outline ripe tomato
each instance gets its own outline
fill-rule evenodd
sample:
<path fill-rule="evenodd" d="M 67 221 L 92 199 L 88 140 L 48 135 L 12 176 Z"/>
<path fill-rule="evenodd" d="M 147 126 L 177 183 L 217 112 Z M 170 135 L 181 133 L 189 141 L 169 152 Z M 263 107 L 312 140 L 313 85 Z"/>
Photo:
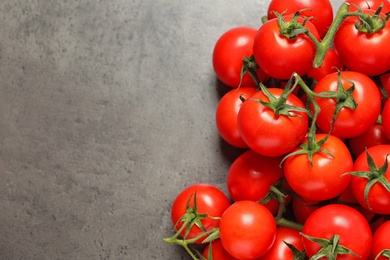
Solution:
<path fill-rule="evenodd" d="M 238 201 L 233 204 L 226 210 L 222 216 L 220 226 L 220 238 L 225 249 L 230 255 L 239 259 L 255 259 L 264 255 L 271 247 L 275 241 L 276 233 L 276 223 L 273 216 L 265 206 L 253 201 Z"/>
<path fill-rule="evenodd" d="M 253 43 L 257 30 L 249 27 L 237 27 L 229 30 L 219 37 L 214 47 L 212 61 L 214 70 L 218 79 L 226 85 L 231 87 L 236 88 L 240 85 L 241 75 L 241 71 L 243 64 L 242 58 L 251 56 L 253 52 Z M 255 83 L 249 74 L 245 74 L 242 80 L 241 86 L 245 87 L 249 86 L 253 87 L 257 87 Z M 263 81 L 267 76 L 260 69 L 258 75 L 260 81 Z"/>
<path fill-rule="evenodd" d="M 386 135 L 390 140 L 390 99 L 389 99 L 385 102 L 384 106 L 382 110 L 382 125 Z"/>
<path fill-rule="evenodd" d="M 340 204 L 331 204 L 322 207 L 313 212 L 308 218 L 304 225 L 302 232 L 304 234 L 316 238 L 330 239 L 336 234 L 340 236 L 339 245 L 346 247 L 356 254 L 357 256 L 352 254 L 338 255 L 336 259 L 343 259 L 347 260 L 351 259 L 358 260 L 369 259 L 372 243 L 372 236 L 370 227 L 363 215 L 356 210 L 348 206 Z M 306 252 L 309 258 L 316 254 L 321 249 L 321 245 L 304 237 L 303 240 L 303 244 Z"/>
<path fill-rule="evenodd" d="M 372 185 L 368 193 L 367 198 L 365 196 L 365 189 L 369 181 L 370 180 L 364 177 L 353 176 L 351 182 L 353 194 L 361 206 L 370 211 L 377 214 L 388 215 L 390 214 L 390 193 L 382 184 L 377 182 Z M 387 156 L 390 154 L 390 145 L 379 145 L 368 148 L 367 151 L 371 157 L 377 167 L 380 168 L 384 163 L 386 159 L 389 164 L 390 160 L 390 157 Z M 367 161 L 367 155 L 364 151 L 355 161 L 353 171 L 362 172 L 371 171 Z M 390 183 L 390 167 L 385 172 L 383 176 Z"/>
<path fill-rule="evenodd" d="M 216 125 L 221 137 L 228 143 L 233 146 L 239 148 L 246 148 L 248 147 L 241 137 L 241 136 L 238 130 L 237 121 L 237 116 L 243 102 L 240 98 L 241 97 L 245 99 L 252 95 L 256 92 L 256 88 L 239 88 L 237 89 L 233 89 L 226 93 L 221 99 L 218 104 L 216 111 Z"/>
<path fill-rule="evenodd" d="M 324 37 L 327 31 L 333 20 L 333 8 L 329 0 L 272 0 L 268 8 L 267 15 L 268 19 L 276 18 L 274 11 L 280 14 L 280 13 L 285 12 L 284 15 L 293 14 L 301 10 L 300 15 L 308 17 L 314 17 L 310 21 L 314 24 L 321 37 Z"/>
<path fill-rule="evenodd" d="M 247 200 L 258 201 L 266 197 L 266 196 L 270 191 L 270 187 L 283 178 L 283 171 L 280 166 L 282 159 L 281 157 L 266 157 L 257 153 L 252 150 L 248 150 L 237 158 L 230 167 L 227 177 L 227 185 L 230 196 L 233 201 Z M 279 208 L 279 204 L 275 199 L 271 199 L 268 203 L 264 204 L 271 212 L 272 214 L 276 214 Z"/>
<path fill-rule="evenodd" d="M 390 52 L 382 51 L 387 48 L 390 41 L 390 23 L 386 23 L 385 27 L 379 31 L 374 33 L 367 33 L 361 32 L 354 26 L 360 19 L 354 16 L 352 16 L 345 19 L 338 29 L 334 39 L 334 49 L 338 54 L 342 63 L 350 70 L 360 72 L 368 76 L 375 76 L 384 73 L 390 69 Z M 370 14 L 374 14 L 375 10 L 364 9 L 364 13 Z M 382 12 L 381 16 L 386 17 Z M 354 46 L 350 46 L 352 42 Z"/>
<path fill-rule="evenodd" d="M 196 205 L 199 214 L 207 214 L 212 217 L 221 217 L 224 211 L 230 206 L 230 202 L 226 195 L 218 188 L 212 185 L 199 183 L 200 184 L 194 184 L 186 188 L 178 194 L 173 203 L 171 209 L 171 220 L 177 232 L 180 229 L 184 222 L 178 222 L 182 216 L 186 213 L 187 202 L 193 209 L 194 205 L 194 194 L 196 193 Z M 206 230 L 210 230 L 219 226 L 220 222 L 218 219 L 207 217 L 200 220 Z M 186 237 L 186 239 L 194 238 L 205 232 L 195 225 L 193 225 Z M 185 229 L 180 235 L 185 238 Z M 195 243 L 200 244 L 205 237 Z"/>
<path fill-rule="evenodd" d="M 327 151 L 332 155 L 327 154 L 322 151 L 313 154 L 311 167 L 307 154 L 300 154 L 289 157 L 284 161 L 284 172 L 286 179 L 292 190 L 304 199 L 311 201 L 324 201 L 335 197 L 341 194 L 346 189 L 350 182 L 351 176 L 342 174 L 353 169 L 353 161 L 350 153 L 346 145 L 337 137 L 330 135 L 326 141 L 320 148 Z M 325 134 L 317 134 L 316 137 L 317 142 L 328 136 Z M 294 151 L 303 149 L 299 147 Z M 303 143 L 307 143 L 306 139 Z"/>
<path fill-rule="evenodd" d="M 305 223 L 310 214 L 320 207 L 319 205 L 318 207 L 318 202 L 305 200 L 298 197 L 293 197 L 292 200 L 292 210 L 295 218 L 298 223 L 303 224 Z"/>
<path fill-rule="evenodd" d="M 292 251 L 285 243 L 292 245 L 299 251 L 303 251 L 303 245 L 301 236 L 298 230 L 286 227 L 278 227 L 276 231 L 276 238 L 274 243 L 270 250 L 262 257 L 258 260 L 279 260 L 294 259 L 294 255 Z"/>
<path fill-rule="evenodd" d="M 263 24 L 259 29 L 254 39 L 253 54 L 257 63 L 264 71 L 269 76 L 277 79 L 286 80 L 290 78 L 294 72 L 301 76 L 306 74 L 311 69 L 315 54 L 316 48 L 311 39 L 305 34 L 300 34 L 293 39 L 289 39 L 280 33 L 280 28 L 277 17 Z M 316 28 L 310 21 L 307 21 L 304 26 L 309 29 L 316 38 L 320 38 Z M 283 16 L 287 22 L 292 21 L 292 15 Z M 303 23 L 303 18 L 299 17 L 298 22 Z"/>
<path fill-rule="evenodd" d="M 384 223 L 378 227 L 378 228 L 375 232 L 373 238 L 373 244 L 372 251 L 371 255 L 372 259 L 381 260 L 386 260 L 390 258 L 383 256 L 376 258 L 382 251 L 383 250 L 390 250 L 390 242 L 389 238 L 390 230 L 390 220 Z"/>
<path fill-rule="evenodd" d="M 390 72 L 383 74 L 379 76 L 380 84 L 382 85 L 384 93 L 381 92 L 382 96 L 382 97 L 384 101 L 383 103 L 387 100 L 390 95 Z"/>
<path fill-rule="evenodd" d="M 367 148 L 378 145 L 383 144 L 390 144 L 390 139 L 388 138 L 387 137 L 381 124 L 376 124 L 371 127 L 364 133 L 358 136 L 348 139 L 348 145 L 350 150 L 352 154 L 355 158 L 359 156 L 361 153 L 365 152 L 365 148 Z"/>
<path fill-rule="evenodd" d="M 308 115 L 304 112 L 290 111 L 291 116 L 283 115 L 276 115 L 274 111 L 260 103 L 259 100 L 266 102 L 270 101 L 268 97 L 262 91 L 258 91 L 242 104 L 241 108 L 238 114 L 238 128 L 241 136 L 247 145 L 257 153 L 267 156 L 279 156 L 287 153 L 293 149 L 304 139 L 308 129 Z M 299 98 L 290 93 L 286 102 L 289 105 L 304 108 L 305 106 Z M 269 92 L 278 99 L 282 94 L 284 90 L 277 88 L 268 88 Z"/>
<path fill-rule="evenodd" d="M 218 240 L 214 240 L 211 245 L 212 256 L 212 260 L 238 260 L 238 259 L 230 255 L 223 247 L 222 243 L 220 239 L 216 239 Z M 206 246 L 206 247 L 203 251 L 202 256 L 208 259 L 210 244 Z"/>
<path fill-rule="evenodd" d="M 320 68 L 311 68 L 311 69 L 307 74 L 307 76 L 311 78 L 316 80 L 317 82 L 327 75 L 338 71 L 338 70 L 342 70 L 343 66 L 339 58 L 337 53 L 332 49 L 329 49 Z"/>
<path fill-rule="evenodd" d="M 352 109 L 347 107 L 342 107 L 334 123 L 333 129 L 331 133 L 336 136 L 342 138 L 351 138 L 362 134 L 367 131 L 370 127 L 374 125 L 380 113 L 381 105 L 381 100 L 379 91 L 375 83 L 367 76 L 361 73 L 352 71 L 341 71 L 340 76 L 337 72 L 328 75 L 318 82 L 313 91 L 319 93 L 329 91 L 337 91 L 339 84 L 339 78 L 344 89 L 349 90 L 353 84 L 355 88 L 352 94 L 352 96 L 357 105 L 356 109 Z M 321 110 L 316 121 L 317 126 L 324 132 L 329 133 L 336 107 L 336 100 L 333 98 L 315 98 Z M 342 97 L 340 101 L 346 101 Z"/>
<path fill-rule="evenodd" d="M 361 8 L 362 9 L 370 9 L 377 10 L 379 6 L 383 3 L 383 6 L 381 11 L 382 13 L 386 13 L 390 11 L 390 4 L 388 0 L 346 0 L 346 2 L 350 3 L 349 11 L 357 11 L 357 9 L 355 6 L 355 5 Z"/>

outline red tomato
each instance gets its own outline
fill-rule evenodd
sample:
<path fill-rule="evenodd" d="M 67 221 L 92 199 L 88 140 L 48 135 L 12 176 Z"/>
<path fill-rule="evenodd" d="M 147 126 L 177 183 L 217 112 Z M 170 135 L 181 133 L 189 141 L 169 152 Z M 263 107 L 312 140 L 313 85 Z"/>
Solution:
<path fill-rule="evenodd" d="M 221 99 L 218 104 L 216 111 L 216 125 L 221 137 L 228 143 L 233 146 L 239 148 L 246 148 L 248 147 L 241 137 L 241 136 L 238 130 L 237 121 L 237 116 L 243 102 L 241 101 L 240 97 L 246 99 L 257 91 L 255 88 L 239 88 L 237 89 L 233 89 L 226 93 Z"/>
<path fill-rule="evenodd" d="M 379 76 L 380 84 L 381 84 L 383 88 L 382 92 L 383 91 L 386 93 L 381 93 L 383 97 L 383 98 L 385 102 L 390 95 L 390 72 L 383 74 Z"/>
<path fill-rule="evenodd" d="M 223 213 L 230 205 L 229 199 L 227 197 L 219 188 L 209 184 L 193 184 L 182 191 L 178 194 L 173 203 L 171 210 L 171 216 L 172 222 L 175 226 L 177 232 L 183 224 L 183 222 L 178 222 L 181 217 L 186 213 L 186 207 L 189 200 L 189 206 L 193 207 L 194 195 L 196 192 L 196 201 L 198 213 L 203 214 L 207 213 L 210 217 L 221 217 Z M 201 220 L 201 222 L 207 231 L 219 226 L 220 220 L 207 217 Z M 187 239 L 195 238 L 205 232 L 195 225 L 190 230 L 186 238 Z M 197 245 L 201 243 L 205 237 L 197 241 Z M 185 234 L 185 229 L 181 234 L 183 238 Z"/>
<path fill-rule="evenodd" d="M 308 17 L 314 17 L 310 21 L 314 24 L 321 37 L 324 37 L 327 31 L 333 20 L 333 9 L 330 0 L 272 0 L 268 8 L 267 16 L 269 20 L 270 19 L 276 18 L 274 11 L 280 14 L 280 13 L 285 12 L 284 15 L 297 13 L 297 11 L 301 11 L 300 15 Z"/>
<path fill-rule="evenodd" d="M 338 70 L 342 70 L 343 66 L 339 58 L 337 53 L 332 49 L 329 49 L 320 68 L 311 68 L 311 69 L 307 74 L 307 76 L 311 78 L 316 80 L 317 82 L 327 75 L 338 71 Z"/>
<path fill-rule="evenodd" d="M 362 207 L 372 212 L 377 214 L 388 215 L 390 214 L 390 193 L 381 183 L 377 183 L 373 184 L 369 191 L 367 198 L 365 198 L 365 189 L 368 183 L 369 179 L 363 177 L 353 176 L 351 182 L 353 193 L 355 197 Z M 367 151 L 372 158 L 378 169 L 384 164 L 385 160 L 390 161 L 390 157 L 387 156 L 390 154 L 390 145 L 379 145 L 368 148 Z M 362 172 L 362 171 L 366 172 L 370 171 L 370 169 L 367 160 L 367 155 L 364 151 L 355 161 L 353 171 Z M 383 176 L 390 183 L 390 168 L 388 168 Z"/>
<path fill-rule="evenodd" d="M 286 80 L 290 78 L 294 72 L 295 72 L 301 76 L 306 74 L 312 67 L 312 65 L 316 51 L 316 47 L 310 38 L 305 34 L 299 34 L 296 38 L 290 39 L 280 33 L 280 28 L 277 17 L 268 21 L 259 28 L 254 40 L 253 54 L 257 63 L 264 71 L 268 75 L 277 79 Z M 304 26 L 309 29 L 316 38 L 319 39 L 319 35 L 314 25 L 309 21 L 307 21 Z M 293 15 L 284 16 L 285 21 L 291 21 Z M 299 17 L 298 22 L 303 23 L 303 18 Z"/>
<path fill-rule="evenodd" d="M 336 234 L 340 236 L 339 245 L 346 247 L 356 254 L 357 256 L 352 254 L 338 255 L 336 259 L 350 260 L 354 259 L 358 260 L 369 259 L 372 243 L 372 236 L 370 227 L 363 215 L 356 210 L 348 206 L 340 204 L 331 204 L 322 207 L 313 212 L 308 218 L 303 227 L 302 233 L 309 236 L 317 238 L 329 239 Z M 316 254 L 321 249 L 321 245 L 306 238 L 303 238 L 303 244 L 306 252 L 309 258 Z"/>
<path fill-rule="evenodd" d="M 303 112 L 291 111 L 291 116 L 283 115 L 276 115 L 273 110 L 261 104 L 259 100 L 269 103 L 269 99 L 262 91 L 258 91 L 242 104 L 241 108 L 238 114 L 238 128 L 241 136 L 247 145 L 257 153 L 267 156 L 279 156 L 288 153 L 298 145 L 304 139 L 308 129 L 308 118 L 307 114 Z M 299 98 L 290 93 L 286 102 L 289 105 L 304 108 L 305 106 Z M 284 90 L 277 88 L 268 88 L 269 92 L 278 99 L 282 94 Z"/>
<path fill-rule="evenodd" d="M 352 154 L 355 158 L 359 156 L 361 153 L 365 152 L 365 148 L 367 148 L 378 145 L 383 144 L 390 144 L 390 140 L 387 137 L 381 124 L 376 124 L 371 127 L 364 133 L 358 136 L 348 139 L 348 145 Z"/>
<path fill-rule="evenodd" d="M 350 3 L 349 11 L 357 11 L 357 9 L 355 6 L 355 5 L 361 8 L 362 9 L 370 9 L 377 10 L 379 6 L 383 3 L 383 6 L 381 11 L 382 13 L 386 13 L 390 11 L 390 4 L 388 0 L 347 0 L 346 2 Z"/>
<path fill-rule="evenodd" d="M 382 110 L 382 125 L 386 135 L 390 140 L 390 99 L 388 99 L 385 103 L 385 104 Z"/>
<path fill-rule="evenodd" d="M 375 258 L 384 250 L 390 250 L 390 241 L 389 237 L 390 231 L 390 220 L 384 223 L 378 227 L 378 228 L 375 232 L 373 238 L 373 244 L 372 251 L 371 255 L 372 259 L 381 260 L 387 260 L 390 258 L 383 256 L 379 256 L 381 257 Z"/>
<path fill-rule="evenodd" d="M 342 138 L 351 138 L 362 134 L 375 124 L 381 109 L 381 100 L 379 91 L 375 83 L 367 76 L 361 73 L 352 71 L 343 71 L 340 75 L 341 81 L 344 89 L 347 90 L 351 88 L 353 83 L 355 87 L 352 96 L 357 105 L 356 109 L 342 107 L 334 123 L 333 129 L 331 133 L 336 136 Z M 333 98 L 316 98 L 317 103 L 321 109 L 316 122 L 317 126 L 324 132 L 329 133 L 336 107 L 336 100 Z M 314 92 L 319 93 L 329 91 L 337 91 L 339 83 L 339 75 L 337 72 L 328 75 L 318 82 L 314 88 Z"/>
<path fill-rule="evenodd" d="M 334 49 L 338 54 L 342 63 L 350 70 L 360 72 L 368 76 L 375 76 L 384 73 L 390 69 L 390 52 L 386 50 L 390 41 L 390 23 L 386 23 L 385 27 L 379 31 L 374 33 L 367 33 L 361 32 L 354 26 L 360 19 L 354 16 L 352 16 L 345 19 L 338 29 L 334 39 Z M 371 15 L 376 11 L 366 9 L 364 12 Z M 381 16 L 386 17 L 382 12 Z"/>
<path fill-rule="evenodd" d="M 292 251 L 285 243 L 285 242 L 289 244 L 294 246 L 298 251 L 303 251 L 303 246 L 302 239 L 300 233 L 296 230 L 291 228 L 285 227 L 278 227 L 276 231 L 276 238 L 274 243 L 270 250 L 262 257 L 261 256 L 260 260 L 281 260 L 294 259 L 294 255 Z"/>
<path fill-rule="evenodd" d="M 233 204 L 226 210 L 222 216 L 220 226 L 220 238 L 225 249 L 230 255 L 239 259 L 255 259 L 264 255 L 271 247 L 275 241 L 276 233 L 276 223 L 273 216 L 265 206 L 253 201 L 238 201 Z"/>
<path fill-rule="evenodd" d="M 217 41 L 214 47 L 212 61 L 214 70 L 219 80 L 228 86 L 236 88 L 240 85 L 241 75 L 241 71 L 243 64 L 242 58 L 249 57 L 253 54 L 253 43 L 257 30 L 249 27 L 236 27 L 238 28 L 233 28 L 223 34 Z M 257 87 L 255 83 L 249 74 L 245 74 L 242 80 L 241 86 L 247 87 L 248 86 Z M 260 69 L 258 75 L 260 81 L 263 81 L 267 77 Z"/>
<path fill-rule="evenodd" d="M 342 193 L 346 189 L 350 182 L 351 176 L 342 174 L 353 169 L 353 161 L 350 153 L 346 145 L 337 137 L 330 135 L 326 141 L 320 148 L 329 152 L 332 156 L 321 151 L 313 154 L 311 167 L 307 154 L 300 154 L 289 157 L 284 161 L 284 172 L 286 179 L 292 190 L 304 199 L 311 201 L 322 201 L 334 198 Z M 317 142 L 328 136 L 325 134 L 317 134 L 316 137 Z M 302 150 L 300 147 L 295 150 Z M 307 143 L 306 139 L 303 143 Z"/>
<path fill-rule="evenodd" d="M 230 255 L 223 247 L 222 243 L 220 239 L 216 239 L 218 240 L 213 241 L 211 245 L 212 256 L 212 260 L 238 260 L 238 259 Z M 202 256 L 208 259 L 210 244 L 206 246 L 206 247 L 203 251 Z"/>
<path fill-rule="evenodd" d="M 292 197 L 292 210 L 295 218 L 298 223 L 303 224 L 305 223 L 310 214 L 320 207 L 321 206 L 317 206 L 318 202 L 304 200 L 300 198 L 296 197 Z"/>
<path fill-rule="evenodd" d="M 266 157 L 257 153 L 252 150 L 248 150 L 237 158 L 230 167 L 227 177 L 227 185 L 230 196 L 233 201 L 246 200 L 258 201 L 264 198 L 270 191 L 270 187 L 283 178 L 283 171 L 280 165 L 282 158 L 280 157 Z M 279 208 L 279 204 L 274 198 L 264 205 L 271 211 L 272 214 L 276 214 Z"/>

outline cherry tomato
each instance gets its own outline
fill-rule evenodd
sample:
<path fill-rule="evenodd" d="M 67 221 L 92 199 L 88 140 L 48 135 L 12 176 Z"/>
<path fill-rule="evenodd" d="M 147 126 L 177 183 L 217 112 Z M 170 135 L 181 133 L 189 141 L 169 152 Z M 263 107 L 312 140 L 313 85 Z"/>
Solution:
<path fill-rule="evenodd" d="M 372 236 L 370 227 L 363 215 L 356 210 L 348 206 L 340 204 L 331 204 L 322 207 L 313 212 L 308 218 L 305 223 L 302 232 L 304 234 L 315 238 L 332 239 L 330 238 L 336 234 L 340 237 L 339 245 L 343 246 L 354 252 L 357 256 L 352 254 L 338 255 L 336 259 L 343 259 L 347 260 L 352 259 L 356 260 L 369 259 L 372 243 Z M 321 245 L 306 238 L 303 238 L 303 244 L 306 252 L 309 258 L 316 254 L 321 249 Z"/>
<path fill-rule="evenodd" d="M 270 250 L 262 257 L 258 260 L 281 260 L 294 259 L 294 255 L 292 251 L 285 243 L 287 243 L 295 247 L 298 251 L 303 251 L 303 246 L 302 239 L 300 233 L 296 230 L 291 228 L 285 227 L 278 227 L 276 231 L 276 238 L 274 243 Z"/>
<path fill-rule="evenodd" d="M 310 214 L 320 207 L 316 201 L 310 201 L 297 197 L 293 197 L 292 200 L 292 210 L 295 218 L 298 223 L 303 224 L 305 223 Z"/>
<path fill-rule="evenodd" d="M 386 13 L 390 11 L 390 4 L 388 0 L 347 0 L 346 2 L 350 3 L 349 11 L 357 11 L 356 5 L 357 6 L 362 9 L 368 9 L 377 10 L 382 3 L 383 5 L 381 12 L 384 13 Z"/>
<path fill-rule="evenodd" d="M 386 23 L 385 27 L 379 31 L 374 33 L 365 33 L 358 30 L 354 25 L 359 21 L 359 17 L 352 16 L 345 19 L 336 32 L 334 39 L 334 49 L 338 54 L 342 63 L 350 70 L 360 72 L 368 76 L 373 76 L 382 74 L 390 69 L 390 52 L 384 50 L 387 48 L 390 41 L 390 23 Z M 364 13 L 373 14 L 375 10 L 364 9 Z M 381 16 L 386 17 L 382 12 Z"/>
<path fill-rule="evenodd" d="M 389 99 L 385 102 L 384 106 L 382 110 L 382 125 L 386 135 L 390 140 L 390 99 Z"/>
<path fill-rule="evenodd" d="M 230 196 L 233 201 L 246 200 L 259 201 L 264 198 L 270 191 L 270 187 L 283 178 L 283 169 L 279 166 L 282 160 L 282 157 L 266 157 L 257 153 L 252 150 L 248 150 L 237 158 L 230 167 L 227 177 L 227 185 Z M 279 208 L 279 204 L 274 198 L 264 205 L 274 214 L 276 214 Z"/>
<path fill-rule="evenodd" d="M 216 111 L 216 125 L 221 137 L 228 143 L 233 146 L 239 148 L 246 148 L 248 147 L 241 137 L 241 136 L 238 130 L 237 121 L 237 116 L 243 102 L 241 98 L 245 99 L 252 95 L 256 92 L 256 88 L 240 88 L 236 89 L 233 89 L 226 93 L 221 99 L 218 104 Z"/>
<path fill-rule="evenodd" d="M 382 184 L 377 182 L 371 186 L 366 199 L 365 196 L 365 189 L 369 180 L 364 177 L 353 176 L 351 182 L 353 193 L 355 197 L 362 207 L 372 212 L 377 214 L 388 215 L 390 214 L 390 193 Z M 389 164 L 390 160 L 390 157 L 387 156 L 390 154 L 390 145 L 379 145 L 368 148 L 367 151 L 371 157 L 377 167 L 380 168 L 384 163 L 386 159 Z M 353 171 L 361 172 L 362 171 L 370 171 L 370 169 L 367 160 L 367 155 L 364 151 L 355 161 Z M 383 176 L 390 183 L 390 167 L 385 172 Z"/>
<path fill-rule="evenodd" d="M 253 52 L 253 43 L 257 30 L 250 27 L 237 27 L 229 30 L 219 37 L 214 47 L 212 61 L 214 70 L 218 79 L 226 85 L 236 89 L 240 85 L 243 62 L 242 59 L 245 57 L 250 57 Z M 255 83 L 249 74 L 245 74 L 242 80 L 241 86 L 246 87 L 256 87 Z M 263 81 L 267 76 L 260 69 L 258 75 L 260 81 Z"/>
<path fill-rule="evenodd" d="M 364 133 L 358 136 L 348 139 L 348 145 L 350 150 L 352 154 L 355 158 L 359 156 L 361 153 L 365 152 L 365 148 L 367 148 L 378 145 L 383 144 L 390 144 L 390 139 L 388 138 L 387 137 L 381 124 L 376 124 L 371 127 Z"/>
<path fill-rule="evenodd" d="M 276 115 L 272 109 L 265 106 L 258 101 L 261 100 L 265 102 L 269 102 L 269 98 L 262 91 L 258 91 L 242 104 L 241 108 L 238 114 L 238 128 L 241 136 L 247 145 L 257 153 L 267 156 L 279 156 L 288 153 L 303 141 L 308 130 L 308 117 L 305 112 L 291 111 L 289 115 Z M 294 106 L 304 108 L 305 106 L 299 98 L 292 94 L 290 94 L 287 99 L 286 104 Z M 268 91 L 278 99 L 282 94 L 283 90 L 278 88 L 269 88 Z"/>
<path fill-rule="evenodd" d="M 390 94 L 390 72 L 386 73 L 385 73 L 379 76 L 380 83 L 382 88 L 384 88 L 381 91 L 383 102 L 384 100 L 383 104 L 389 98 Z M 383 92 L 385 93 L 382 93 Z"/>
<path fill-rule="evenodd" d="M 300 34 L 293 39 L 289 39 L 280 33 L 280 28 L 277 17 L 263 24 L 259 29 L 254 39 L 253 54 L 258 65 L 263 69 L 265 73 L 271 77 L 283 80 L 286 80 L 290 78 L 294 72 L 301 76 L 306 74 L 311 69 L 315 54 L 316 48 L 311 39 L 305 34 Z M 320 38 L 315 26 L 309 21 L 307 21 L 304 26 L 309 29 L 316 38 Z M 292 15 L 286 15 L 288 16 L 283 16 L 286 21 L 292 21 Z M 299 17 L 298 22 L 303 23 L 303 18 Z"/>
<path fill-rule="evenodd" d="M 268 19 L 276 18 L 275 11 L 280 14 L 280 13 L 285 12 L 284 15 L 293 14 L 301 10 L 300 15 L 308 17 L 314 17 L 310 21 L 314 24 L 321 37 L 324 37 L 327 31 L 333 20 L 333 8 L 329 0 L 304 0 L 306 1 L 298 0 L 272 0 L 268 8 L 267 15 Z"/>
<path fill-rule="evenodd" d="M 230 255 L 223 247 L 222 243 L 220 239 L 214 240 L 211 244 L 212 260 L 238 260 L 238 259 Z M 208 259 L 210 244 L 206 246 L 206 247 L 203 251 L 202 256 Z"/>
<path fill-rule="evenodd" d="M 239 259 L 255 259 L 264 255 L 272 246 L 275 240 L 276 234 L 276 223 L 273 216 L 269 210 L 263 205 L 253 201 L 239 201 L 234 203 L 226 210 L 222 216 L 220 226 L 220 238 L 225 249 L 230 255 Z"/>
<path fill-rule="evenodd" d="M 330 135 L 326 141 L 321 147 L 322 150 L 326 150 L 329 154 L 322 151 L 314 153 L 312 157 L 312 167 L 307 154 L 299 154 L 288 157 L 284 162 L 284 172 L 286 179 L 292 190 L 304 199 L 311 201 L 322 201 L 334 198 L 342 193 L 346 189 L 350 182 L 351 176 L 342 174 L 353 169 L 353 162 L 352 157 L 346 145 L 337 137 Z M 316 137 L 317 142 L 328 136 L 325 134 L 317 134 Z M 293 151 L 302 150 L 300 147 Z M 303 143 L 307 143 L 306 139 Z"/>
<path fill-rule="evenodd" d="M 230 206 L 230 202 L 226 195 L 218 188 L 209 184 L 197 183 L 186 188 L 177 195 L 172 205 L 171 212 L 171 220 L 177 232 L 184 223 L 178 221 L 186 212 L 187 202 L 193 209 L 194 205 L 194 196 L 196 192 L 196 205 L 199 214 L 207 214 L 212 217 L 221 217 L 225 210 Z M 218 219 L 207 217 L 201 220 L 201 222 L 207 231 L 219 226 L 220 222 Z M 191 227 L 186 239 L 194 238 L 205 232 L 195 225 Z M 196 243 L 200 245 L 204 238 L 197 241 Z M 185 230 L 182 231 L 181 236 L 185 237 Z"/>
<path fill-rule="evenodd" d="M 383 256 L 377 256 L 384 250 L 390 250 L 390 242 L 389 238 L 390 230 L 390 220 L 384 223 L 378 227 L 378 228 L 375 232 L 373 238 L 373 244 L 372 251 L 371 255 L 372 259 L 381 260 L 387 260 L 390 258 Z"/>
<path fill-rule="evenodd" d="M 342 138 L 351 138 L 362 134 L 375 124 L 381 109 L 381 100 L 379 91 L 374 81 L 367 76 L 361 73 L 352 71 L 344 71 L 339 74 L 337 72 L 328 75 L 318 82 L 313 91 L 319 93 L 329 91 L 337 91 L 339 84 L 339 78 L 341 79 L 342 85 L 345 90 L 349 89 L 354 85 L 355 88 L 352 94 L 352 96 L 357 105 L 356 109 L 346 107 L 342 107 L 334 123 L 333 129 L 331 133 L 336 136 Z M 321 109 L 316 122 L 317 125 L 323 132 L 328 133 L 330 130 L 336 107 L 336 100 L 333 98 L 316 98 L 317 103 Z M 342 97 L 340 101 L 344 101 Z"/>
<path fill-rule="evenodd" d="M 307 74 L 307 76 L 316 80 L 317 82 L 327 75 L 338 71 L 338 70 L 342 70 L 343 66 L 339 58 L 337 53 L 332 49 L 329 49 L 320 68 L 311 68 L 311 69 Z"/>

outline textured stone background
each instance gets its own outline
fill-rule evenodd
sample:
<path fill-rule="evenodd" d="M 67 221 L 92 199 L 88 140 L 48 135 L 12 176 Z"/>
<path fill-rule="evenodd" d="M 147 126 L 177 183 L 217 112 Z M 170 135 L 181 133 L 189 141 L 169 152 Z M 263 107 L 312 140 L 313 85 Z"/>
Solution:
<path fill-rule="evenodd" d="M 0 2 L 0 164 L 0 259 L 189 259 L 182 249 L 162 242 L 162 237 L 171 236 L 170 205 L 177 193 L 188 185 L 197 182 L 208 182 L 225 189 L 225 173 L 237 153 L 220 140 L 214 124 L 214 111 L 220 97 L 226 89 L 218 84 L 212 71 L 211 60 L 212 49 L 218 37 L 232 27 L 244 25 L 258 27 L 269 1 L 200 0 L 196 1 L 162 0 L 120 0 L 110 1 L 96 0 L 52 1 L 30 0 L 5 0 Z M 333 1 L 337 6 L 342 1 Z"/>

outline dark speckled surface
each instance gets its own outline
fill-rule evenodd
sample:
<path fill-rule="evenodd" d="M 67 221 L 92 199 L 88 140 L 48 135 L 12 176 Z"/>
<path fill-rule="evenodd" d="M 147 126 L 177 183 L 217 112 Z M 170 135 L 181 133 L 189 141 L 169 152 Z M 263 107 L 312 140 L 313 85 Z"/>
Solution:
<path fill-rule="evenodd" d="M 0 204 L 0 259 L 190 259 L 181 248 L 163 243 L 161 238 L 171 236 L 170 206 L 176 194 L 188 185 L 197 182 L 208 182 L 225 189 L 225 176 L 230 163 L 239 154 L 220 140 L 214 124 L 215 107 L 226 88 L 218 85 L 212 70 L 211 56 L 214 43 L 221 34 L 232 27 L 244 25 L 258 27 L 269 1 L 200 0 L 196 1 L 163 0 L 151 1 L 124 0 L 108 1 L 77 0 L 73 1 L 6 0 L 0 3 L 0 117 Z"/>

